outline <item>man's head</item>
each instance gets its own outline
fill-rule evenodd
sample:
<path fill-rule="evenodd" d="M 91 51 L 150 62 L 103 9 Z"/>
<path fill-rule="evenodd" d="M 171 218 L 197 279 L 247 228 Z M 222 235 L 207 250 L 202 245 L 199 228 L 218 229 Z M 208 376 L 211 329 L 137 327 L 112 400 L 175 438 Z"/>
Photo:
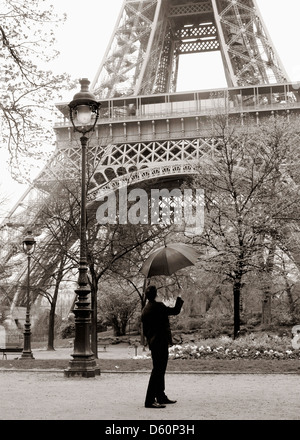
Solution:
<path fill-rule="evenodd" d="M 147 298 L 149 302 L 153 302 L 155 299 L 157 295 L 157 290 L 156 286 L 152 285 L 149 285 L 146 290 L 145 292 L 146 298 Z"/>

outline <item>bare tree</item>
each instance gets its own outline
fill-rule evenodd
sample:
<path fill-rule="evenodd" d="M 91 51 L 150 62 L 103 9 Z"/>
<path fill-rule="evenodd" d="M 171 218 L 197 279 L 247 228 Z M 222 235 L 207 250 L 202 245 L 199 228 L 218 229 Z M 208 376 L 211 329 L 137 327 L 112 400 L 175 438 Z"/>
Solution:
<path fill-rule="evenodd" d="M 61 99 L 60 90 L 65 90 L 71 87 L 70 80 L 68 74 L 54 75 L 46 66 L 58 53 L 55 49 L 55 34 L 54 29 L 64 21 L 65 16 L 60 18 L 55 14 L 53 6 L 46 1 L 32 0 L 21 2 L 14 0 L 6 0 L 1 3 L 0 20 L 0 36 L 1 48 L 0 61 L 1 65 L 0 112 L 1 131 L 0 146 L 8 149 L 13 178 L 22 182 L 30 180 L 30 167 L 38 165 L 40 159 L 45 160 L 53 150 L 54 142 L 54 134 L 52 128 L 52 119 L 55 112 L 55 102 Z M 26 162 L 24 158 L 31 158 Z"/>
<path fill-rule="evenodd" d="M 265 273 L 267 281 L 273 270 L 274 248 L 281 245 L 286 225 L 286 218 L 298 215 L 299 189 L 297 185 L 291 186 L 287 180 L 290 176 L 288 167 L 294 163 L 298 146 L 295 142 L 295 121 L 290 121 L 285 117 L 274 116 L 261 125 L 255 125 L 250 118 L 242 128 L 236 120 L 231 121 L 227 114 L 214 116 L 211 121 L 213 145 L 212 153 L 201 162 L 192 185 L 205 190 L 205 224 L 203 234 L 197 238 L 197 242 L 206 250 L 206 255 L 202 260 L 204 269 L 215 273 L 216 278 L 229 280 L 232 285 L 234 309 L 234 337 L 238 336 L 240 328 L 241 293 L 243 289 L 246 274 L 254 272 L 261 276 Z M 267 282 L 264 287 L 265 295 L 269 294 L 269 287 Z M 264 258 L 268 255 L 267 262 Z"/>
<path fill-rule="evenodd" d="M 115 271 L 122 267 L 122 273 L 130 274 L 133 267 L 130 261 L 133 255 L 154 247 L 162 238 L 164 228 L 159 227 L 152 227 L 149 225 L 124 225 L 116 224 L 103 226 L 95 223 L 93 227 L 88 230 L 89 237 L 88 242 L 88 263 L 90 271 L 90 282 L 92 293 L 92 297 L 96 302 L 98 291 L 100 294 L 100 280 L 105 276 L 109 276 L 114 277 Z M 92 344 L 94 353 L 97 353 L 96 343 L 97 345 L 96 332 L 96 308 L 95 303 L 92 303 L 94 324 L 93 325 Z M 147 254 L 143 253 L 145 259 Z M 138 262 L 142 264 L 143 260 Z"/>
<path fill-rule="evenodd" d="M 101 292 L 99 296 L 99 310 L 101 315 L 101 319 L 109 325 L 113 326 L 115 336 L 124 336 L 126 333 L 126 328 L 130 319 L 136 310 L 139 300 L 133 293 L 133 291 L 128 291 L 127 287 L 119 278 L 115 279 L 109 278 L 111 279 L 101 282 Z"/>

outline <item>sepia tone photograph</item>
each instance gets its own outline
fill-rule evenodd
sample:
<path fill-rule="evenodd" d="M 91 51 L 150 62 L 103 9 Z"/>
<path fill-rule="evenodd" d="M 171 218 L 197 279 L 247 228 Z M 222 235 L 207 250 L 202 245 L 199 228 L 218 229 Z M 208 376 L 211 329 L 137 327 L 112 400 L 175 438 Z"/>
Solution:
<path fill-rule="evenodd" d="M 300 184 L 300 101 L 299 2 L 295 0 L 127 0 L 86 0 L 83 4 L 69 0 L 0 0 L 1 81 L 0 118 L 0 421 L 99 421 L 99 434 L 110 437 L 120 436 L 140 439 L 166 436 L 201 437 L 206 422 L 243 422 L 300 420 Z"/>

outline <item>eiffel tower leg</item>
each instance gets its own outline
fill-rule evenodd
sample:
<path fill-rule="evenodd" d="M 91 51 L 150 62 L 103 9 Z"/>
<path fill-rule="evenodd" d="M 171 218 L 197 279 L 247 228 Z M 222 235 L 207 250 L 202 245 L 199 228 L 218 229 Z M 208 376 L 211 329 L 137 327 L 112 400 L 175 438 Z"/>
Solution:
<path fill-rule="evenodd" d="M 81 218 L 80 241 L 80 259 L 78 283 L 79 287 L 75 292 L 78 298 L 76 304 L 76 308 L 72 311 L 75 315 L 75 329 L 74 350 L 72 355 L 73 359 L 69 363 L 69 368 L 65 370 L 64 374 L 68 377 L 72 376 L 93 377 L 100 374 L 100 369 L 97 367 L 93 352 L 91 350 L 90 332 L 91 326 L 91 313 L 89 296 L 91 292 L 88 286 L 87 271 L 88 270 L 87 263 L 86 228 L 86 150 L 88 138 L 84 136 L 81 137 L 82 157 L 82 174 L 81 197 Z"/>

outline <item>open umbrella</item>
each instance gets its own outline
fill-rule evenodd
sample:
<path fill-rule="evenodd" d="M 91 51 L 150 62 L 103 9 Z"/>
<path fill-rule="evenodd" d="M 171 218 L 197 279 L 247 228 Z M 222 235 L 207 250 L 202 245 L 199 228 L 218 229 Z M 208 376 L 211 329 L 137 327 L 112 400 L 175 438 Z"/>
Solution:
<path fill-rule="evenodd" d="M 194 265 L 196 263 L 198 255 L 194 248 L 188 245 L 181 243 L 170 243 L 153 251 L 146 260 L 140 270 L 147 278 L 154 276 L 164 275 L 169 276 L 181 269 L 185 267 Z"/>

